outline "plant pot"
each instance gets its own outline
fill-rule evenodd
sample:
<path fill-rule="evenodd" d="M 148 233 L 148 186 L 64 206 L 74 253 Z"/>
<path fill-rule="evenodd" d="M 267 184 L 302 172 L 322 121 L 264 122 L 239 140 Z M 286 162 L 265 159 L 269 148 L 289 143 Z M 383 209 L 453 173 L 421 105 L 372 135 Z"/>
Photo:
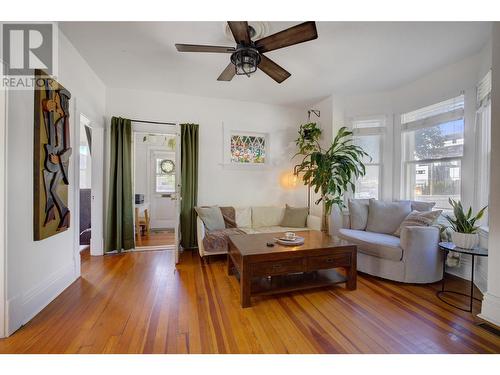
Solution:
<path fill-rule="evenodd" d="M 452 232 L 451 235 L 452 242 L 458 247 L 466 249 L 471 249 L 478 245 L 479 241 L 479 239 L 478 234 L 461 233 L 457 232 Z"/>

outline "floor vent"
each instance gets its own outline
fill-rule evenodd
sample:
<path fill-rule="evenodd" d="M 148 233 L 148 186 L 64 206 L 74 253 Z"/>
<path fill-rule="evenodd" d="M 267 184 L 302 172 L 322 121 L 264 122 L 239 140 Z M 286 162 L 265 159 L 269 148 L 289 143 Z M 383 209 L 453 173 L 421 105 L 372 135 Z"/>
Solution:
<path fill-rule="evenodd" d="M 500 329 L 497 328 L 487 323 L 479 323 L 478 326 L 500 337 Z"/>

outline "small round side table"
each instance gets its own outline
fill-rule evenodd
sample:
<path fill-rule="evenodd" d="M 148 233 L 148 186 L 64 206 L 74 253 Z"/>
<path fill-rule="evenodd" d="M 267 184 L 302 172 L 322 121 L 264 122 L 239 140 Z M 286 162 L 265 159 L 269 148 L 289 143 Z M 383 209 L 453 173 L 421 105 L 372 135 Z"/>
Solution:
<path fill-rule="evenodd" d="M 474 283 L 474 277 L 475 257 L 478 256 L 488 257 L 488 250 L 480 247 L 476 247 L 472 249 L 466 249 L 458 247 L 452 242 L 439 242 L 439 249 L 444 251 L 443 268 L 443 274 L 441 291 L 438 291 L 436 294 L 439 299 L 449 305 L 464 311 L 472 312 L 473 302 L 474 299 L 480 301 L 479 299 L 474 297 L 473 293 Z M 445 290 L 445 273 L 447 254 L 451 251 L 459 253 L 471 255 L 472 259 L 471 272 L 470 295 L 454 291 Z M 441 295 L 448 293 L 470 297 L 469 309 L 466 309 L 451 303 L 443 299 Z"/>

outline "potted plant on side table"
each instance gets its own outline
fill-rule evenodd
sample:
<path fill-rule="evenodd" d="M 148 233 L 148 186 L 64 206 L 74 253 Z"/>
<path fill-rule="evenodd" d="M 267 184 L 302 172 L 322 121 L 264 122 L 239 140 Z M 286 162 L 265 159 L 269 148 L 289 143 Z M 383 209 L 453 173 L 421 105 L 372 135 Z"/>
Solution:
<path fill-rule="evenodd" d="M 466 249 L 471 249 L 478 245 L 479 241 L 478 232 L 479 228 L 476 224 L 478 220 L 482 218 L 487 206 L 483 207 L 476 215 L 473 215 L 471 206 L 466 213 L 460 201 L 456 201 L 450 198 L 449 197 L 449 202 L 453 209 L 454 217 L 448 215 L 444 215 L 446 219 L 450 224 L 452 230 L 451 237 L 452 242 L 458 247 Z"/>

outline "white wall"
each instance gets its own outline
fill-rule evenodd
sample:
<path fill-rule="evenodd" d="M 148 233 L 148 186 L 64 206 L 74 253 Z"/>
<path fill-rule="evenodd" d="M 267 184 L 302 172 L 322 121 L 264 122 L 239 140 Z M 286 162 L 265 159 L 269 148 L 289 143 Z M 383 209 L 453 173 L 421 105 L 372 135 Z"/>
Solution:
<path fill-rule="evenodd" d="M 294 140 L 297 136 L 297 129 L 304 117 L 303 111 L 287 107 L 248 102 L 197 97 L 150 91 L 139 91 L 123 89 L 108 89 L 106 100 L 107 124 L 112 116 L 119 116 L 137 120 L 150 120 L 163 122 L 196 123 L 200 125 L 199 142 L 199 182 L 198 205 L 282 205 L 286 203 L 304 206 L 306 202 L 306 193 L 304 188 L 289 190 L 282 188 L 279 182 L 281 173 L 292 170 L 293 164 L 290 160 L 295 150 Z M 268 132 L 270 136 L 270 165 L 261 169 L 238 169 L 223 165 L 223 123 L 225 128 L 258 132 Z"/>
<path fill-rule="evenodd" d="M 7 205 L 7 289 L 8 333 L 11 333 L 27 322 L 79 276 L 80 266 L 78 253 L 75 253 L 74 243 L 78 230 L 78 214 L 75 209 L 76 190 L 78 186 L 78 168 L 76 164 L 78 151 L 79 115 L 76 108 L 100 125 L 104 116 L 105 86 L 95 74 L 62 33 L 59 33 L 59 70 L 58 81 L 73 94 L 70 102 L 71 124 L 71 142 L 73 154 L 69 172 L 70 176 L 69 197 L 68 202 L 71 213 L 70 227 L 67 231 L 41 241 L 33 241 L 33 117 L 34 95 L 33 91 L 20 91 L 10 90 L 9 95 L 8 114 L 9 118 L 7 148 L 8 162 L 7 179 L 8 198 Z"/>
<path fill-rule="evenodd" d="M 492 50 L 492 103 L 491 124 L 491 162 L 489 212 L 489 226 L 490 230 L 489 237 L 488 282 L 488 286 L 482 306 L 481 317 L 499 326 L 500 326 L 500 188 L 500 170 L 496 164 L 500 162 L 500 23 L 495 22 L 493 27 Z"/>

